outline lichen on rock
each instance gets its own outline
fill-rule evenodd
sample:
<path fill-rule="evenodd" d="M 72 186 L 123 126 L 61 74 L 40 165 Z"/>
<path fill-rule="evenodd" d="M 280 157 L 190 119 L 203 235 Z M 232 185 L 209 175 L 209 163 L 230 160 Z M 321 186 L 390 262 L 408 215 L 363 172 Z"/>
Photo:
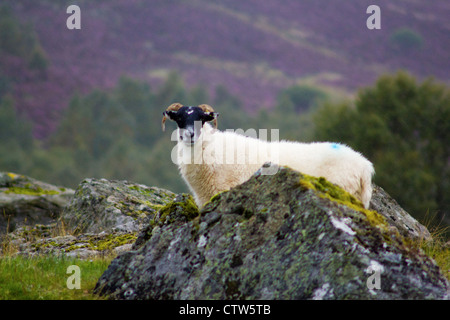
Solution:
<path fill-rule="evenodd" d="M 148 225 L 142 229 L 136 241 L 133 246 L 133 249 L 137 249 L 151 237 L 153 229 L 156 227 L 161 227 L 165 225 L 180 226 L 190 221 L 199 216 L 199 210 L 192 195 L 186 194 L 180 194 L 175 197 L 173 201 L 160 208 Z"/>
<path fill-rule="evenodd" d="M 115 259 L 97 283 L 95 292 L 113 299 L 390 299 L 439 299 L 448 298 L 448 283 L 436 264 L 421 251 L 409 246 L 398 231 L 387 227 L 387 221 L 376 212 L 364 208 L 323 179 L 309 177 L 288 168 L 281 167 L 277 174 L 270 176 L 257 172 L 251 179 L 229 191 L 216 195 L 202 209 L 199 216 L 174 223 L 166 223 L 167 219 L 155 226 L 144 236 L 139 237 L 139 246 Z M 380 266 L 380 289 L 373 289 L 368 282 L 375 266 Z M 170 213 L 179 210 L 180 206 L 166 207 Z"/>
<path fill-rule="evenodd" d="M 0 234 L 13 231 L 23 226 L 32 226 L 36 224 L 50 224 L 56 222 L 64 208 L 74 194 L 74 190 L 49 184 L 30 177 L 9 172 L 0 172 Z"/>
<path fill-rule="evenodd" d="M 35 238 L 26 237 L 18 231 L 9 235 L 11 241 L 13 241 L 17 247 L 17 254 L 30 257 L 37 256 L 50 255 L 72 257 L 83 259 L 104 256 L 116 255 L 121 252 L 129 250 L 136 239 L 136 233 L 130 233 L 116 232 L 108 233 L 104 232 L 99 234 L 81 234 L 76 236 L 72 235 L 66 235 L 54 236 L 47 234 L 41 234 L 34 232 Z"/>
<path fill-rule="evenodd" d="M 75 191 L 39 182 L 27 177 L 10 173 L 0 174 L 0 201 L 19 199 L 22 206 L 10 206 L 11 215 L 20 216 L 15 209 L 37 204 L 56 202 L 64 197 L 67 205 L 62 214 L 30 225 L 20 225 L 7 235 L 7 244 L 17 249 L 16 254 L 32 256 L 46 254 L 70 256 L 86 259 L 96 256 L 119 254 L 99 280 L 95 292 L 113 299 L 448 299 L 449 284 L 434 261 L 413 243 L 419 239 L 428 239 L 427 230 L 403 210 L 385 191 L 375 185 L 370 210 L 364 209 L 360 202 L 340 188 L 321 178 L 311 177 L 282 166 L 275 175 L 264 175 L 260 169 L 246 182 L 230 190 L 217 194 L 199 211 L 191 194 L 175 194 L 166 190 L 123 181 L 111 181 L 103 179 L 85 179 Z M 370 282 L 374 272 L 378 272 L 379 289 Z M 52 206 L 47 206 L 41 214 L 44 218 L 52 212 Z"/>
<path fill-rule="evenodd" d="M 85 179 L 78 187 L 72 200 L 65 209 L 61 216 L 61 220 L 67 228 L 76 233 L 97 233 L 105 231 L 139 232 L 143 224 L 147 224 L 156 212 L 174 199 L 176 195 L 170 191 L 159 188 L 146 186 L 125 181 L 121 181 L 101 179 Z"/>
<path fill-rule="evenodd" d="M 64 209 L 61 216 L 57 216 L 48 224 L 23 225 L 8 233 L 3 239 L 4 247 L 16 254 L 28 256 L 54 254 L 81 258 L 108 255 L 130 250 L 135 242 L 139 234 L 143 234 L 144 227 L 168 224 L 181 224 L 191 220 L 199 214 L 198 209 L 191 195 L 183 194 L 177 195 L 167 190 L 124 181 L 120 181 L 101 179 L 84 179 L 75 192 L 72 190 L 73 197 Z M 31 178 L 13 174 L 7 174 L 3 176 L 3 186 L 9 189 L 6 193 L 9 198 L 16 196 L 17 191 L 23 191 L 19 188 L 28 188 L 32 191 L 22 192 L 28 197 L 41 189 L 46 190 L 38 196 L 44 197 L 57 192 L 65 192 L 66 188 L 58 187 L 51 188 L 41 183 L 37 185 L 30 185 Z M 23 180 L 22 184 L 16 183 Z"/>

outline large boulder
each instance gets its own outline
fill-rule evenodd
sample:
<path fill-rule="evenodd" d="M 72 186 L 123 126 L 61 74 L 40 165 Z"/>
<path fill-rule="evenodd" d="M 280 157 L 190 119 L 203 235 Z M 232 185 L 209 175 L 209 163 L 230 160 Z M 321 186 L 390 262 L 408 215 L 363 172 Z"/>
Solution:
<path fill-rule="evenodd" d="M 9 216 L 15 217 L 14 224 L 16 228 L 3 237 L 4 245 L 0 247 L 0 252 L 7 251 L 26 256 L 45 255 L 61 255 L 86 259 L 98 256 L 116 254 L 130 249 L 141 229 L 150 224 L 156 213 L 168 211 L 176 201 L 177 195 L 167 190 L 124 181 L 100 179 L 86 179 L 81 182 L 76 191 L 51 186 L 24 176 L 8 174 L 3 178 L 5 187 L 4 198 L 16 206 L 9 206 Z M 25 219 L 29 223 L 18 226 L 17 217 L 22 215 L 26 208 L 28 213 Z M 59 201 L 58 212 L 52 205 L 62 196 L 66 196 L 65 201 Z M 192 197 L 179 194 L 179 198 L 189 197 L 194 204 Z M 32 213 L 34 219 L 29 219 Z M 196 206 L 194 211 L 198 214 Z"/>
<path fill-rule="evenodd" d="M 448 282 L 432 259 L 411 244 L 377 212 L 363 209 L 360 203 L 346 192 L 321 178 L 313 178 L 287 168 L 281 168 L 274 176 L 263 176 L 259 170 L 248 182 L 213 197 L 198 216 L 185 214 L 183 210 L 186 201 L 181 200 L 169 209 L 166 205 L 164 214 L 158 213 L 157 217 L 140 234 L 132 250 L 118 256 L 98 281 L 95 292 L 113 299 L 445 299 L 449 297 Z"/>
<path fill-rule="evenodd" d="M 67 206 L 61 216 L 61 220 L 67 229 L 74 233 L 95 233 L 116 231 L 125 232 L 138 232 L 145 225 L 149 223 L 149 219 L 160 209 L 174 200 L 176 194 L 164 189 L 123 181 L 100 179 L 86 179 L 80 183 L 73 198 Z"/>
<path fill-rule="evenodd" d="M 0 172 L 0 234 L 13 231 L 22 226 L 32 226 L 36 224 L 48 224 L 56 222 L 64 208 L 68 204 L 74 193 L 74 190 L 68 188 L 52 185 L 26 176 L 8 172 Z"/>

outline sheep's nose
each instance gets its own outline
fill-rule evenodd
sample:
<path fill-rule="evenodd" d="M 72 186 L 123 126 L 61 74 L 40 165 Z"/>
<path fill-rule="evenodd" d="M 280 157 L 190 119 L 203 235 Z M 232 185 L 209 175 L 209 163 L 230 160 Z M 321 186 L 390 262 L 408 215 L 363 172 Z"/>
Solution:
<path fill-rule="evenodd" d="M 180 136 L 181 140 L 183 140 L 192 141 L 194 138 L 195 132 L 190 130 L 185 130 Z"/>

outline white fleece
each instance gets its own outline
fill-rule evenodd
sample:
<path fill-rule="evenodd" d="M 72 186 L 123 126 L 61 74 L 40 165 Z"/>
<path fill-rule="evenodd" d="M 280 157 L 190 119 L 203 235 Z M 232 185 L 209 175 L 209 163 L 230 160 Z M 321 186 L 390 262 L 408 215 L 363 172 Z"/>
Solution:
<path fill-rule="evenodd" d="M 318 177 L 324 177 L 329 181 L 340 186 L 363 203 L 364 207 L 368 208 L 372 193 L 371 181 L 374 171 L 373 164 L 360 154 L 349 147 L 341 144 L 326 142 L 305 143 L 286 141 L 280 141 L 270 142 L 244 136 L 233 132 L 216 130 L 206 122 L 199 138 L 193 146 L 188 146 L 179 140 L 177 145 L 178 163 L 181 174 L 193 193 L 197 204 L 200 208 L 216 193 L 227 190 L 248 180 L 264 163 L 269 161 L 282 166 L 287 166 L 306 174 Z"/>

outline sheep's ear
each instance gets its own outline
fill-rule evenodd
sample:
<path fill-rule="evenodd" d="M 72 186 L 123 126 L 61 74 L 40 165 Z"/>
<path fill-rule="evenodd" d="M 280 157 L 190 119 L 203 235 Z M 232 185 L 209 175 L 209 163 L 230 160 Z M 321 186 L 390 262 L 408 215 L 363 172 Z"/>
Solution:
<path fill-rule="evenodd" d="M 177 111 L 168 110 L 167 112 L 167 110 L 163 112 L 163 116 L 161 124 L 162 127 L 162 131 L 165 131 L 165 122 L 167 119 L 168 118 L 172 120 L 173 121 L 175 121 L 175 116 L 177 113 Z"/>
<path fill-rule="evenodd" d="M 214 112 L 204 112 L 205 120 L 207 121 L 211 121 L 215 119 L 217 119 L 217 118 L 219 114 L 220 113 Z"/>
<path fill-rule="evenodd" d="M 175 118 L 177 114 L 177 111 L 174 111 L 171 110 L 163 112 L 163 116 L 168 117 L 170 120 L 175 121 Z"/>
<path fill-rule="evenodd" d="M 204 112 L 202 117 L 204 121 L 212 121 L 216 119 L 217 119 L 217 118 L 219 114 L 215 112 Z"/>
<path fill-rule="evenodd" d="M 205 121 L 213 121 L 215 128 L 217 128 L 217 118 L 219 115 L 219 113 L 215 112 L 204 112 L 204 116 L 203 117 Z"/>

